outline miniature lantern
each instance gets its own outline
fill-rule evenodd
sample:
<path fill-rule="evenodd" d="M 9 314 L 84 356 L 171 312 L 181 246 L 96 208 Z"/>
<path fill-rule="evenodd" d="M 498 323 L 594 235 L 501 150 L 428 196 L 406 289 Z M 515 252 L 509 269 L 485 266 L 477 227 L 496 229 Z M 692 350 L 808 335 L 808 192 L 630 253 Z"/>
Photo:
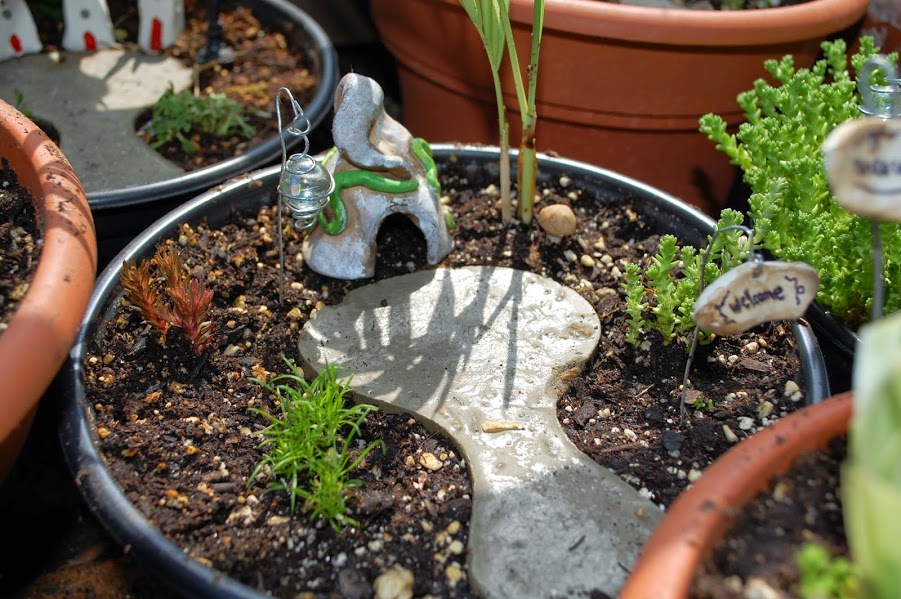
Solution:
<path fill-rule="evenodd" d="M 877 55 L 868 60 L 859 76 L 858 88 L 864 104 L 859 107 L 860 112 L 867 116 L 877 116 L 884 120 L 897 118 L 901 117 L 901 78 L 897 78 L 894 67 L 885 56 Z M 871 78 L 873 70 L 881 70 L 885 77 L 886 85 L 871 83 Z"/>
<path fill-rule="evenodd" d="M 35 23 L 25 0 L 0 0 L 0 61 L 30 53 L 36 53 L 42 51 L 42 46 Z"/>
<path fill-rule="evenodd" d="M 307 134 L 312 126 L 298 103 L 287 88 L 279 88 L 276 95 L 276 111 L 282 150 L 282 167 L 278 188 L 278 235 L 280 274 L 280 283 L 279 296 L 281 301 L 284 295 L 285 278 L 284 245 L 281 221 L 283 203 L 287 206 L 295 220 L 294 227 L 300 230 L 307 230 L 313 226 L 335 187 L 333 175 L 316 160 L 309 156 L 309 141 Z M 303 137 L 304 145 L 303 151 L 287 157 L 285 133 Z M 291 102 L 294 117 L 287 129 L 282 129 L 281 98 L 283 92 Z"/>
<path fill-rule="evenodd" d="M 63 0 L 63 15 L 65 23 L 65 28 L 62 44 L 65 49 L 71 51 L 92 51 L 105 47 L 111 47 L 114 43 L 113 29 L 107 5 L 105 0 Z"/>
<path fill-rule="evenodd" d="M 299 230 L 306 230 L 313 226 L 320 211 L 324 208 L 335 185 L 334 179 L 329 171 L 323 167 L 320 163 L 308 155 L 305 148 L 303 153 L 294 154 L 287 159 L 283 167 L 278 188 L 279 199 L 290 209 L 295 220 L 294 226 Z"/>
<path fill-rule="evenodd" d="M 279 207 L 282 202 L 290 209 L 295 220 L 295 227 L 300 230 L 306 230 L 313 226 L 319 213 L 323 209 L 335 187 L 333 175 L 317 161 L 308 155 L 309 141 L 307 137 L 311 124 L 287 88 L 279 88 L 276 97 L 276 110 L 282 145 L 282 169 L 278 189 Z M 304 148 L 302 152 L 287 157 L 284 133 L 303 136 Z M 281 93 L 286 94 L 290 101 L 294 112 L 294 119 L 287 129 L 283 130 L 280 102 Z"/>
<path fill-rule="evenodd" d="M 156 53 L 172 45 L 185 26 L 184 5 L 183 0 L 138 0 L 138 6 L 140 18 L 138 37 L 138 43 L 143 50 Z"/>

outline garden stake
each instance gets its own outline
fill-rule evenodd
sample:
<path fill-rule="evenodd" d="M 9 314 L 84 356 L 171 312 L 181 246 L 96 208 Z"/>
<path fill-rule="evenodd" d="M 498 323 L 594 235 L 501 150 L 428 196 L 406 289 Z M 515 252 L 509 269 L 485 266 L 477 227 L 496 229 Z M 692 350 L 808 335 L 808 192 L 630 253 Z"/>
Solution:
<path fill-rule="evenodd" d="M 862 114 L 872 118 L 844 123 L 829 135 L 823 145 L 826 173 L 838 202 L 846 210 L 870 218 L 873 253 L 873 295 L 870 321 L 881 319 L 884 306 L 883 250 L 881 241 L 880 226 L 883 219 L 901 221 L 901 211 L 895 206 L 901 198 L 901 168 L 896 167 L 897 161 L 893 157 L 893 152 L 901 153 L 901 146 L 894 142 L 901 139 L 897 117 L 901 116 L 901 79 L 897 78 L 895 68 L 886 57 L 877 54 L 866 62 L 860 76 L 859 87 L 863 102 L 859 109 Z M 884 85 L 871 83 L 872 73 L 880 70 L 888 84 Z"/>
<path fill-rule="evenodd" d="M 718 228 L 712 236 L 704 256 L 700 270 L 699 296 L 695 303 L 692 316 L 695 323 L 690 350 L 684 374 L 680 402 L 680 426 L 684 417 L 688 377 L 696 348 L 700 328 L 718 335 L 727 335 L 740 333 L 764 322 L 779 320 L 795 320 L 801 317 L 814 299 L 819 288 L 819 277 L 815 268 L 803 262 L 764 262 L 762 255 L 754 250 L 753 230 L 740 224 Z M 705 288 L 705 278 L 706 268 L 718 234 L 731 229 L 744 231 L 748 237 L 748 257 L 744 263 L 724 273 Z"/>
<path fill-rule="evenodd" d="M 281 87 L 276 94 L 276 110 L 282 150 L 282 168 L 278 186 L 277 221 L 280 269 L 279 302 L 283 302 L 285 275 L 284 248 L 282 228 L 282 203 L 286 204 L 291 211 L 295 220 L 294 227 L 304 232 L 313 226 L 335 187 L 335 181 L 330 172 L 308 154 L 309 148 L 309 140 L 307 136 L 312 126 L 310 122 L 305 116 L 301 107 L 287 88 Z M 283 130 L 280 101 L 283 91 L 290 100 L 294 114 L 293 120 L 287 128 Z M 303 151 L 287 157 L 285 133 L 303 137 L 304 145 Z"/>
<path fill-rule="evenodd" d="M 753 231 L 748 227 L 741 225 L 734 225 L 715 230 L 706 249 L 700 270 L 699 295 L 704 292 L 705 284 L 704 276 L 713 245 L 720 232 L 730 230 L 740 230 L 746 233 L 749 238 L 751 251 L 748 260 L 758 262 L 761 260 L 760 255 L 753 253 Z M 689 373 L 697 346 L 699 327 L 696 323 L 691 335 L 691 342 L 689 353 L 684 371 L 682 386 L 680 397 L 680 427 L 682 426 L 685 412 L 685 401 L 687 389 Z"/>
<path fill-rule="evenodd" d="M 884 56 L 877 55 L 867 61 L 861 77 L 861 93 L 864 104 L 860 110 L 865 114 L 880 117 L 883 121 L 901 116 L 901 107 L 899 85 L 900 80 L 894 77 L 895 73 L 894 68 Z M 871 224 L 873 240 L 873 276 L 874 280 L 873 303 L 871 309 L 871 321 L 876 321 L 882 316 L 884 301 L 884 284 L 883 277 L 876 274 L 883 272 L 883 266 L 880 230 L 880 223 L 879 219 L 873 219 Z M 871 74 L 874 69 L 881 69 L 888 80 L 888 84 L 884 86 L 877 85 L 871 83 Z"/>

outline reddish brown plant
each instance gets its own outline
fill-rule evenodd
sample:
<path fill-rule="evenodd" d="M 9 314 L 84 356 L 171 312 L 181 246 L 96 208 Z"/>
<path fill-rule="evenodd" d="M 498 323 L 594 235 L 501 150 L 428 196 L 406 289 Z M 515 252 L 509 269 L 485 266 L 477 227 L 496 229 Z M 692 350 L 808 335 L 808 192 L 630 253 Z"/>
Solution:
<path fill-rule="evenodd" d="M 134 261 L 124 264 L 120 277 L 127 299 L 147 323 L 159 333 L 163 342 L 171 326 L 180 328 L 190 343 L 194 354 L 198 356 L 213 343 L 215 330 L 212 322 L 209 318 L 213 294 L 211 290 L 205 289 L 203 282 L 186 274 L 178 248 L 168 245 L 160 246 L 151 260 L 142 259 L 137 266 Z"/>

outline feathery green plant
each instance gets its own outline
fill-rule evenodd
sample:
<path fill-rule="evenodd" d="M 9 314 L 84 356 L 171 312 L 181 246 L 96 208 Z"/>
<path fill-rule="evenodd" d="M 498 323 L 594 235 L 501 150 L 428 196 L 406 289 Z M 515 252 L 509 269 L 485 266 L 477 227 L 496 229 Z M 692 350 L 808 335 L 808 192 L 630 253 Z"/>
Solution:
<path fill-rule="evenodd" d="M 860 116 L 858 107 L 861 102 L 856 83 L 849 74 L 846 43 L 841 39 L 821 44 L 825 56 L 810 68 L 795 69 L 792 55 L 763 63 L 779 85 L 774 87 L 762 79 L 755 81 L 752 89 L 738 95 L 738 102 L 747 117 L 736 134 L 729 134 L 723 117 L 710 113 L 700 118 L 700 128 L 743 172 L 744 179 L 753 192 L 749 200 L 749 217 L 761 245 L 781 260 L 808 262 L 820 272 L 819 302 L 850 327 L 855 328 L 868 319 L 872 297 L 872 246 L 870 221 L 843 210 L 831 194 L 824 171 L 821 147 L 827 135 L 839 124 Z M 901 309 L 901 225 L 887 222 L 881 226 L 885 267 L 886 313 Z M 864 36 L 860 41 L 860 51 L 850 58 L 851 65 L 858 74 L 868 59 L 879 52 L 872 38 Z M 897 53 L 889 57 L 896 62 Z"/>
<path fill-rule="evenodd" d="M 700 293 L 700 275 L 706 248 L 700 251 L 692 246 L 679 247 L 676 237 L 672 235 L 665 235 L 660 238 L 656 255 L 648 259 L 643 269 L 637 263 L 630 263 L 625 267 L 623 286 L 625 291 L 629 330 L 625 340 L 634 346 L 638 344 L 641 333 L 647 330 L 657 331 L 663 338 L 666 345 L 677 339 L 686 339 L 695 327 L 693 317 L 694 305 Z M 748 240 L 739 230 L 728 230 L 717 235 L 711 247 L 704 274 L 705 286 L 725 272 L 742 263 L 749 253 Z M 722 211 L 717 227 L 719 229 L 742 224 L 743 215 L 738 211 L 727 209 Z M 709 341 L 709 335 L 700 331 L 699 342 Z"/>
<path fill-rule="evenodd" d="M 254 135 L 255 129 L 244 118 L 241 106 L 236 102 L 223 94 L 213 94 L 197 96 L 188 90 L 175 93 L 171 84 L 154 106 L 150 128 L 150 146 L 156 149 L 173 140 L 178 140 L 184 152 L 194 154 L 197 149 L 194 143 L 189 139 L 189 135 L 196 130 L 221 136 L 237 135 L 247 139 Z"/>
<path fill-rule="evenodd" d="M 350 490 L 361 485 L 361 481 L 348 477 L 375 447 L 384 448 L 384 442 L 376 439 L 361 450 L 352 449 L 352 444 L 368 414 L 378 409 L 374 406 L 363 404 L 347 406 L 345 397 L 350 391 L 350 379 L 338 380 L 336 367 L 328 365 L 309 383 L 304 379 L 302 373 L 291 360 L 285 359 L 290 373 L 276 376 L 269 381 L 252 379 L 275 397 L 281 411 L 280 417 L 258 408 L 250 409 L 267 419 L 269 424 L 257 434 L 264 438 L 259 446 L 267 451 L 250 478 L 250 485 L 268 465 L 273 477 L 265 491 L 285 491 L 289 494 L 291 509 L 295 510 L 297 497 L 302 499 L 313 520 L 321 516 L 336 532 L 346 525 L 358 526 L 357 522 L 346 514 L 346 498 Z"/>
<path fill-rule="evenodd" d="M 490 63 L 495 90 L 500 132 L 500 182 L 503 222 L 509 222 L 512 218 L 512 205 L 510 192 L 509 151 L 509 130 L 499 74 L 506 43 L 522 125 L 518 163 L 519 218 L 526 224 L 531 222 L 537 183 L 536 125 L 537 121 L 536 99 L 539 53 L 544 17 L 544 0 L 534 0 L 532 37 L 530 61 L 528 68 L 528 89 L 524 86 L 509 17 L 509 0 L 460 0 L 461 4 L 481 37 Z"/>

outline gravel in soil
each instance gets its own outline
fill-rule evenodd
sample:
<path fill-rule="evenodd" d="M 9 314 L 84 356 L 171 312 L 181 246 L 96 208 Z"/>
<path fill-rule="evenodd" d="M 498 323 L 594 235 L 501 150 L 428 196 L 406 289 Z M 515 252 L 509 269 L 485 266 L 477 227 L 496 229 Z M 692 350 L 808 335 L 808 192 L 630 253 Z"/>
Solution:
<path fill-rule="evenodd" d="M 473 596 L 465 568 L 471 489 L 466 465 L 448 440 L 403 415 L 380 414 L 370 417 L 360 436 L 361 446 L 379 437 L 387 442 L 387 453 L 372 452 L 353 475 L 364 482 L 349 501 L 349 514 L 363 525 L 337 532 L 290 510 L 285 495 L 264 492 L 265 478 L 248 486 L 248 477 L 261 458 L 257 433 L 266 423 L 247 408 L 278 409 L 250 377 L 264 378 L 285 370 L 281 355 L 295 356 L 296 333 L 319 306 L 338 303 L 348 290 L 370 281 L 347 282 L 323 278 L 303 266 L 299 236 L 285 221 L 287 286 L 284 305 L 278 301 L 278 257 L 273 210 L 267 207 L 217 229 L 183 226 L 178 236 L 165 242 L 179 247 L 191 272 L 214 290 L 213 318 L 218 343 L 196 358 L 176 329 L 161 343 L 135 312 L 122 305 L 96 334 L 86 364 L 87 391 L 105 458 L 131 500 L 190 555 L 254 587 L 289 597 L 303 591 L 318 596 L 367 596 L 378 576 L 412 573 L 414 594 L 453 597 Z M 538 226 L 501 225 L 497 191 L 490 182 L 454 173 L 451 165 L 442 165 L 446 199 L 457 221 L 456 246 L 441 266 L 484 264 L 531 270 L 573 287 L 596 308 L 602 323 L 602 342 L 597 354 L 559 403 L 559 417 L 574 443 L 661 506 L 668 505 L 704 468 L 739 439 L 799 406 L 803 398 L 797 352 L 787 323 L 766 324 L 742 336 L 718 339 L 700 349 L 691 376 L 692 389 L 711 401 L 679 426 L 678 397 L 687 352 L 682 344 L 663 345 L 648 334 L 638 349 L 624 343 L 626 313 L 619 281 L 626 262 L 649 259 L 658 238 L 624 198 L 586 197 L 567 180 L 548 183 L 538 208 L 553 201 L 572 205 L 580 221 L 576 234 L 558 244 L 548 242 Z M 392 217 L 384 224 L 379 238 L 376 280 L 424 268 L 425 245 L 420 232 L 404 217 Z"/>
<path fill-rule="evenodd" d="M 38 264 L 42 240 L 42 235 L 37 222 L 30 192 L 19 184 L 16 174 L 4 159 L 0 167 L 0 335 L 6 329 L 12 316 L 28 289 Z"/>

